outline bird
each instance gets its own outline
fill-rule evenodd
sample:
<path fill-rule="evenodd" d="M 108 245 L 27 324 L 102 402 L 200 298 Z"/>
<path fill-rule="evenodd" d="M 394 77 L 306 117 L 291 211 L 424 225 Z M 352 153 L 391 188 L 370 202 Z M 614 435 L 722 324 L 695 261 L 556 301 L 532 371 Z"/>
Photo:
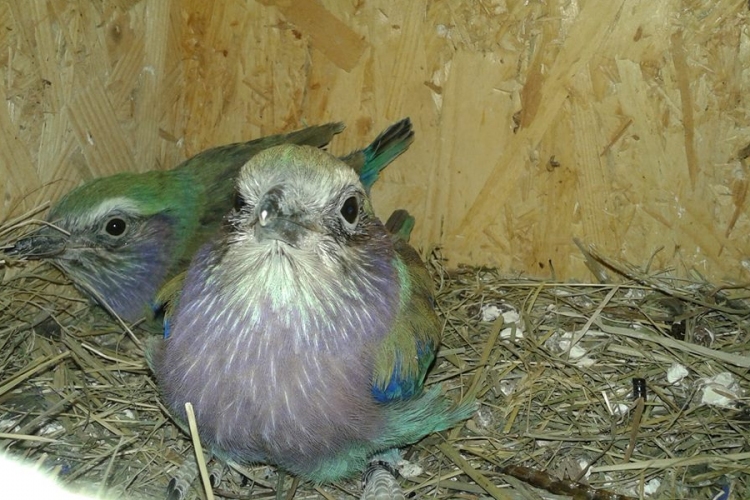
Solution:
<path fill-rule="evenodd" d="M 167 282 L 186 268 L 196 250 L 217 231 L 233 203 L 234 181 L 240 168 L 251 157 L 266 148 L 285 143 L 302 144 L 317 147 L 326 146 L 333 136 L 343 130 L 343 123 L 329 123 L 305 128 L 288 134 L 270 136 L 247 142 L 226 145 L 207 150 L 187 160 L 171 170 L 155 170 L 142 173 L 122 173 L 92 180 L 71 191 L 52 207 L 46 219 L 50 223 L 17 242 L 4 253 L 20 258 L 49 261 L 64 272 L 82 293 L 122 319 L 133 322 L 141 318 L 152 319 L 158 316 L 154 301 L 157 291 Z M 390 126 L 367 147 L 349 154 L 344 159 L 362 178 L 368 190 L 377 179 L 380 171 L 412 144 L 413 136 L 411 121 L 407 118 Z"/>
<path fill-rule="evenodd" d="M 472 397 L 454 404 L 437 384 L 425 388 L 425 379 L 434 362 L 441 339 L 441 324 L 436 314 L 432 278 L 417 252 L 406 240 L 413 219 L 401 213 L 393 233 L 376 217 L 365 187 L 349 165 L 321 149 L 285 143 L 259 152 L 239 171 L 236 203 L 221 231 L 195 254 L 166 317 L 168 337 L 150 339 L 146 356 L 166 407 L 183 429 L 187 418 L 185 403 L 192 403 L 199 437 L 209 453 L 225 461 L 245 464 L 266 463 L 314 484 L 333 482 L 362 472 L 368 463 L 399 454 L 396 449 L 417 442 L 431 433 L 447 429 L 470 417 L 476 408 Z"/>

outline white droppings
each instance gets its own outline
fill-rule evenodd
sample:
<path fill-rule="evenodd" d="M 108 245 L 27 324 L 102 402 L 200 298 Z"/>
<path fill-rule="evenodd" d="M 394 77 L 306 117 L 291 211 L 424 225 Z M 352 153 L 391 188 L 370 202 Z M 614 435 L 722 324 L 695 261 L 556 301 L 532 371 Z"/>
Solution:
<path fill-rule="evenodd" d="M 513 381 L 504 380 L 499 382 L 498 387 L 499 391 L 506 397 L 510 396 L 515 390 L 517 383 Z"/>
<path fill-rule="evenodd" d="M 553 352 L 559 354 L 565 354 L 571 360 L 582 360 L 587 353 L 587 351 L 577 343 L 572 346 L 573 332 L 554 333 L 546 342 L 545 346 Z"/>
<path fill-rule="evenodd" d="M 703 404 L 725 408 L 735 408 L 735 401 L 742 396 L 743 391 L 734 377 L 730 372 L 722 372 L 712 377 L 707 377 L 700 380 L 703 385 L 701 397 L 701 403 Z"/>
<path fill-rule="evenodd" d="M 689 373 L 687 369 L 681 364 L 677 363 L 673 363 L 667 371 L 667 380 L 669 384 L 675 384 L 683 380 Z"/>
<path fill-rule="evenodd" d="M 491 322 L 495 321 L 499 317 L 500 317 L 502 313 L 502 309 L 495 305 L 488 304 L 481 307 L 481 317 L 483 322 Z"/>
<path fill-rule="evenodd" d="M 415 463 L 410 462 L 406 460 L 400 460 L 396 465 L 399 474 L 405 478 L 413 478 L 422 475 L 423 471 L 422 467 Z"/>
<path fill-rule="evenodd" d="M 588 356 L 583 356 L 582 358 L 578 359 L 575 363 L 576 365 L 580 367 L 587 368 L 594 366 L 596 364 L 596 360 Z"/>
<path fill-rule="evenodd" d="M 634 301 L 640 300 L 644 298 L 646 294 L 646 290 L 641 288 L 629 288 L 624 297 L 629 300 Z"/>
<path fill-rule="evenodd" d="M 618 403 L 615 407 L 614 409 L 615 415 L 619 416 L 623 416 L 627 414 L 630 407 L 626 404 L 622 403 Z"/>
<path fill-rule="evenodd" d="M 483 322 L 491 322 L 496 320 L 500 317 L 502 317 L 505 328 L 501 329 L 500 336 L 503 339 L 518 338 L 523 338 L 525 332 L 523 323 L 520 315 L 516 308 L 506 303 L 502 303 L 497 305 L 492 304 L 488 304 L 482 307 L 481 313 Z"/>
<path fill-rule="evenodd" d="M 474 415 L 474 420 L 478 428 L 485 430 L 490 429 L 494 424 L 494 417 L 491 410 L 485 406 L 481 406 Z"/>
<path fill-rule="evenodd" d="M 619 417 L 626 415 L 630 408 L 627 404 L 619 403 L 613 406 L 612 405 L 608 396 L 606 392 L 602 391 L 602 395 L 605 401 L 605 403 L 610 414 L 611 415 Z M 617 397 L 616 393 L 613 397 Z"/>
<path fill-rule="evenodd" d="M 513 327 L 509 327 L 503 329 L 500 333 L 500 337 L 503 339 L 519 338 L 523 338 L 523 332 L 517 328 Z"/>
<path fill-rule="evenodd" d="M 4 429 L 6 433 L 7 432 L 17 432 L 18 430 L 17 424 L 18 420 L 16 419 L 0 419 L 0 428 Z"/>
<path fill-rule="evenodd" d="M 514 307 L 506 303 L 502 303 L 498 305 L 492 304 L 485 304 L 481 309 L 482 322 L 493 322 L 501 316 L 505 324 L 520 324 L 520 315 Z"/>
<path fill-rule="evenodd" d="M 581 471 L 585 470 L 586 471 L 584 475 L 581 479 L 587 479 L 589 478 L 591 474 L 591 470 L 589 466 L 590 465 L 588 460 L 582 458 L 578 460 L 578 464 Z"/>
<path fill-rule="evenodd" d="M 503 319 L 506 324 L 515 324 L 520 325 L 521 321 L 520 314 L 514 309 L 504 311 L 502 314 Z"/>
<path fill-rule="evenodd" d="M 63 433 L 66 429 L 58 422 L 53 422 L 44 426 L 39 430 L 38 434 L 42 436 L 55 435 L 53 434 Z"/>
<path fill-rule="evenodd" d="M 651 496 L 657 492 L 661 485 L 661 480 L 658 478 L 653 478 L 644 484 L 643 492 L 645 496 Z"/>
<path fill-rule="evenodd" d="M 686 209 L 680 203 L 679 197 L 675 195 L 674 200 L 675 204 L 674 208 L 678 219 L 680 219 L 684 216 Z"/>

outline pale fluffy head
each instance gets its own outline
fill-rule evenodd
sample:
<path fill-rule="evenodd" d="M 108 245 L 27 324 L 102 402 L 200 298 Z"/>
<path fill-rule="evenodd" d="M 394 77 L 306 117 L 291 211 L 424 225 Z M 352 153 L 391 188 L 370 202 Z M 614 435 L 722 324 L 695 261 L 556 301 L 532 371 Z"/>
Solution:
<path fill-rule="evenodd" d="M 393 249 L 382 223 L 374 216 L 371 205 L 357 176 L 348 165 L 324 151 L 306 146 L 283 145 L 265 150 L 243 166 L 237 181 L 238 197 L 234 213 L 230 216 L 226 245 L 213 275 L 216 284 L 230 295 L 233 303 L 244 304 L 270 301 L 274 310 L 290 313 L 289 321 L 299 321 L 299 313 L 303 316 L 301 324 L 303 337 L 309 338 L 306 326 L 314 331 L 318 330 L 319 313 L 328 309 L 327 301 L 349 297 L 354 302 L 361 300 L 362 290 L 381 288 L 377 280 L 392 279 L 392 273 L 380 269 L 391 265 Z"/>

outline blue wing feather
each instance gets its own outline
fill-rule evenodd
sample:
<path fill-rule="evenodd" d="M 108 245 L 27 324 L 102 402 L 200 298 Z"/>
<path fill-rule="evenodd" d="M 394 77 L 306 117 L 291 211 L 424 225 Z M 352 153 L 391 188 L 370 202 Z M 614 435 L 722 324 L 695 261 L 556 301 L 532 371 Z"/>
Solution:
<path fill-rule="evenodd" d="M 416 343 L 417 355 L 417 373 L 413 373 L 404 370 L 404 365 L 401 354 L 396 354 L 393 368 L 385 386 L 374 384 L 371 390 L 373 397 L 379 402 L 383 403 L 400 400 L 409 399 L 422 393 L 425 376 L 434 361 L 435 355 L 435 347 L 434 343 L 418 342 Z"/>

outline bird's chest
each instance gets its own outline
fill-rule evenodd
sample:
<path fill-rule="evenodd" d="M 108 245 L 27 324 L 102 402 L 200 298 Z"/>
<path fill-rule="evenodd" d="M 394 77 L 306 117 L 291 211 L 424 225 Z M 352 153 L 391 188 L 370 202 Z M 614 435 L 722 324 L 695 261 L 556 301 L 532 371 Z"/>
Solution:
<path fill-rule="evenodd" d="M 343 312 L 335 310 L 276 310 L 269 301 L 258 300 L 238 316 L 233 316 L 220 306 L 213 316 L 216 320 L 201 328 L 200 351 L 205 353 L 200 364 L 189 361 L 193 356 L 182 356 L 179 362 L 191 365 L 180 383 L 183 389 L 175 391 L 193 400 L 202 437 L 227 453 L 241 459 L 276 461 L 291 454 L 306 456 L 329 454 L 356 441 L 369 441 L 382 428 L 382 409 L 372 397 L 371 389 L 376 347 L 386 332 L 387 324 L 382 316 L 374 321 L 363 304 Z"/>
<path fill-rule="evenodd" d="M 372 397 L 371 389 L 377 349 L 388 332 L 397 310 L 397 290 L 390 280 L 371 281 L 367 286 L 360 286 L 360 281 L 321 278 L 316 280 L 280 279 L 278 272 L 273 275 L 241 273 L 252 278 L 251 282 L 222 281 L 221 293 L 209 289 L 204 279 L 202 287 L 193 289 L 189 281 L 180 300 L 185 306 L 176 312 L 173 335 L 168 341 L 161 384 L 172 408 L 180 414 L 185 401 L 193 402 L 201 436 L 216 449 L 242 461 L 267 461 L 279 463 L 290 456 L 309 457 L 334 454 L 353 443 L 370 441 L 383 427 L 383 408 Z"/>
<path fill-rule="evenodd" d="M 265 352 L 260 348 L 252 369 L 238 378 L 247 381 L 250 394 L 243 392 L 242 397 L 254 408 L 253 427 L 258 437 L 266 441 L 263 446 L 298 446 L 294 443 L 309 441 L 309 435 L 315 435 L 323 442 L 335 442 L 340 434 L 346 435 L 350 438 L 368 438 L 373 428 L 377 427 L 380 415 L 370 390 L 374 358 L 367 344 L 345 348 L 332 349 L 321 346 L 299 349 L 292 347 Z"/>

